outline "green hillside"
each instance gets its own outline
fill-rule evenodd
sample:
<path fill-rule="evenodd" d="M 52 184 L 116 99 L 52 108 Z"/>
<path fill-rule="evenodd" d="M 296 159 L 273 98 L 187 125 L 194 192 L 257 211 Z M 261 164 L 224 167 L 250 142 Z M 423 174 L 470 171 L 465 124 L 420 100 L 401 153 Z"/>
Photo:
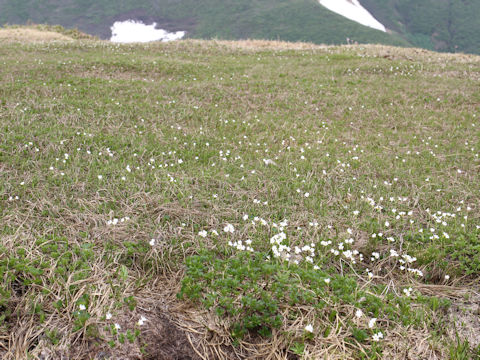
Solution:
<path fill-rule="evenodd" d="M 439 51 L 476 53 L 480 53 L 480 5 L 480 1 L 471 0 L 362 0 L 362 4 L 381 22 L 388 28 L 400 33 L 410 42 L 416 46 Z"/>
<path fill-rule="evenodd" d="M 107 38 L 111 35 L 110 27 L 115 20 L 134 19 L 157 23 L 159 27 L 169 30 L 187 30 L 189 37 L 196 38 L 242 39 L 249 38 L 313 42 L 319 44 L 336 44 L 345 43 L 347 37 L 360 43 L 377 43 L 407 46 L 409 42 L 399 37 L 365 27 L 331 12 L 321 6 L 314 0 L 187 0 L 123 0 L 115 2 L 104 0 L 0 0 L 0 23 L 22 24 L 28 21 L 36 23 L 59 24 L 68 28 L 75 27 L 84 32 Z"/>
<path fill-rule="evenodd" d="M 316 0 L 160 0 L 122 0 L 113 2 L 104 0 L 0 0 L 0 24 L 24 24 L 28 22 L 54 25 L 59 24 L 67 28 L 77 28 L 82 31 L 105 39 L 111 36 L 110 27 L 115 20 L 133 19 L 157 23 L 159 27 L 172 31 L 185 30 L 190 38 L 244 39 L 249 38 L 312 42 L 319 44 L 345 44 L 347 37 L 360 43 L 375 43 L 421 47 L 432 50 L 454 52 L 480 53 L 480 7 L 480 2 L 472 0 L 365 0 L 360 2 L 391 31 L 387 34 L 355 23 L 322 7 Z"/>

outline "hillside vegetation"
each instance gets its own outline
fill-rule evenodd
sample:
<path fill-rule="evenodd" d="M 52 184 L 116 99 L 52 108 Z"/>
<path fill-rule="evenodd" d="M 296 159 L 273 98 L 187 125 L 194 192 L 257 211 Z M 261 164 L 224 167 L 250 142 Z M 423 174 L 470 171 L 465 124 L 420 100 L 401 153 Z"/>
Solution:
<path fill-rule="evenodd" d="M 480 356 L 479 290 L 480 270 L 480 170 L 479 57 L 443 55 L 422 50 L 375 46 L 327 47 L 276 42 L 181 41 L 167 44 L 122 45 L 90 40 L 27 42 L 6 41 L 0 36 L 0 336 L 1 359 L 475 359 Z"/>
<path fill-rule="evenodd" d="M 108 39 L 111 35 L 110 28 L 115 20 L 123 20 L 134 19 L 157 23 L 159 27 L 172 31 L 187 31 L 189 37 L 195 38 L 242 39 L 254 38 L 261 39 L 313 42 L 319 44 L 335 44 L 346 43 L 346 37 L 361 43 L 377 43 L 399 45 L 408 45 L 408 40 L 365 27 L 331 12 L 323 7 L 315 0 L 182 0 L 178 1 L 162 0 L 158 1 L 148 0 L 123 0 L 114 2 L 102 0 L 0 0 L 0 24 L 24 24 L 28 21 L 36 23 L 59 24 L 68 28 L 77 27 L 82 31 Z"/>
<path fill-rule="evenodd" d="M 400 34 L 415 46 L 440 51 L 476 53 L 480 53 L 480 37 L 476 35 L 480 33 L 480 2 L 471 0 L 467 1 L 462 0 L 362 0 L 362 4 L 380 21 L 386 26 Z"/>
<path fill-rule="evenodd" d="M 360 25 L 331 12 L 323 7 L 315 0 L 244 0 L 240 1 L 198 0 L 157 1 L 149 0 L 123 0 L 114 2 L 103 0 L 0 0 L 0 24 L 24 24 L 28 22 L 56 25 L 60 24 L 68 28 L 77 28 L 87 33 L 106 39 L 111 36 L 110 28 L 114 21 L 132 19 L 158 23 L 159 27 L 172 31 L 187 31 L 187 36 L 192 38 L 243 39 L 250 38 L 295 41 L 305 41 L 321 44 L 345 44 L 347 38 L 360 43 L 372 43 L 422 47 L 433 50 L 455 52 L 480 53 L 480 21 L 477 16 L 480 12 L 480 3 L 476 1 L 452 0 L 364 0 L 360 2 L 389 29 L 390 33 L 386 34 Z"/>

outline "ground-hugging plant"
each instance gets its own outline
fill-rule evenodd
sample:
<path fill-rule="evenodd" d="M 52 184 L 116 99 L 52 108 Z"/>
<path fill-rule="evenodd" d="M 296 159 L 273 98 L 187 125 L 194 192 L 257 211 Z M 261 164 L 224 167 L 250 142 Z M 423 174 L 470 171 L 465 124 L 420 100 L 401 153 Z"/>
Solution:
<path fill-rule="evenodd" d="M 353 345 L 358 342 L 371 346 L 371 350 L 375 353 L 382 350 L 377 343 L 383 336 L 376 321 L 381 318 L 384 323 L 404 322 L 413 325 L 416 320 L 416 313 L 411 310 L 412 300 L 407 297 L 381 296 L 384 289 L 373 286 L 361 286 L 352 276 L 329 273 L 310 263 L 293 264 L 281 259 L 272 258 L 271 253 L 242 251 L 232 253 L 231 249 L 218 250 L 205 250 L 186 259 L 186 270 L 181 289 L 177 296 L 199 303 L 213 314 L 229 324 L 232 337 L 237 340 L 249 335 L 259 334 L 268 338 L 275 329 L 279 329 L 313 311 L 315 315 L 315 323 L 307 325 L 305 333 L 317 336 L 327 336 L 333 331 L 338 331 L 339 322 L 349 334 L 345 342 Z M 298 346 L 309 338 L 299 342 L 295 348 L 298 352 Z"/>

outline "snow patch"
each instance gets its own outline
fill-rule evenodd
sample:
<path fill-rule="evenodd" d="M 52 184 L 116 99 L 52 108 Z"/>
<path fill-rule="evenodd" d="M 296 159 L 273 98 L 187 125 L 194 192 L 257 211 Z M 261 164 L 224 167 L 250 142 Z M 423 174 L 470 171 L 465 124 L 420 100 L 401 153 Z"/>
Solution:
<path fill-rule="evenodd" d="M 385 26 L 375 19 L 371 13 L 362 6 L 358 0 L 319 0 L 320 4 L 328 9 L 349 19 L 361 24 L 381 31 L 386 32 Z"/>
<path fill-rule="evenodd" d="M 111 28 L 112 35 L 110 40 L 113 42 L 122 43 L 143 42 L 160 41 L 164 42 L 178 40 L 184 37 L 186 32 L 184 31 L 171 32 L 161 29 L 156 29 L 156 23 L 149 25 L 144 24 L 144 23 L 132 20 L 125 21 L 116 21 Z"/>

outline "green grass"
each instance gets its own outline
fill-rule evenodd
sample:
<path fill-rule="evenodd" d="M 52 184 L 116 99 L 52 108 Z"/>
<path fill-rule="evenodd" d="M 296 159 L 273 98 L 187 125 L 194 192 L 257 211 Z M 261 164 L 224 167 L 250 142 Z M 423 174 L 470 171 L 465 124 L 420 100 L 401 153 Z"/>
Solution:
<path fill-rule="evenodd" d="M 177 342 L 177 352 L 196 358 L 187 337 L 206 358 L 261 358 L 273 351 L 278 357 L 391 359 L 404 355 L 405 348 L 411 348 L 410 357 L 427 358 L 433 350 L 438 358 L 465 359 L 478 353 L 478 328 L 471 333 L 461 322 L 476 320 L 474 311 L 457 312 L 462 302 L 475 303 L 480 272 L 479 243 L 479 118 L 479 59 L 380 47 L 322 48 L 291 50 L 283 43 L 272 49 L 235 48 L 225 43 L 186 41 L 168 44 L 120 45 L 92 41 L 36 44 L 0 43 L 0 349 L 0 358 L 38 358 L 41 353 L 93 358 L 101 352 L 113 357 L 161 357 L 170 337 Z M 160 323 L 171 336 L 161 335 Z M 457 322 L 453 314 L 464 316 Z"/>

